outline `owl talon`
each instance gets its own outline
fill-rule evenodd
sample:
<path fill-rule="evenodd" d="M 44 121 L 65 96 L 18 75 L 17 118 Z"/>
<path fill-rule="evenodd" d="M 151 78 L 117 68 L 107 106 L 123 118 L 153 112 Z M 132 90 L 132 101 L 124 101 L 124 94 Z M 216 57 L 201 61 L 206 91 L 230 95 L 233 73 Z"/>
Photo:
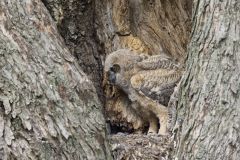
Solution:
<path fill-rule="evenodd" d="M 167 136 L 169 134 L 166 132 L 160 132 L 159 130 L 158 134 L 163 136 Z"/>
<path fill-rule="evenodd" d="M 155 125 L 156 124 L 153 125 L 154 124 L 151 125 L 150 126 L 147 134 L 149 135 L 150 134 L 157 134 L 158 133 L 157 128 Z"/>
<path fill-rule="evenodd" d="M 157 135 L 157 133 L 154 133 L 151 132 L 147 133 L 148 136 Z"/>

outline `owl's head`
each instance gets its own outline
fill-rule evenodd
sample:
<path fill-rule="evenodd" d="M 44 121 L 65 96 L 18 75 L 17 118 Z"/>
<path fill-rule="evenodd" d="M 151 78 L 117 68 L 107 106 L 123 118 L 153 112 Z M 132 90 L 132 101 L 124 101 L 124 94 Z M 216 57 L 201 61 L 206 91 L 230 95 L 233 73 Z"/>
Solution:
<path fill-rule="evenodd" d="M 113 52 L 107 56 L 105 62 L 104 71 L 107 73 L 109 82 L 120 87 L 123 87 L 127 85 L 132 75 L 131 74 L 131 70 L 133 70 L 135 64 L 142 59 L 138 54 L 127 49 L 121 49 L 114 52 Z"/>

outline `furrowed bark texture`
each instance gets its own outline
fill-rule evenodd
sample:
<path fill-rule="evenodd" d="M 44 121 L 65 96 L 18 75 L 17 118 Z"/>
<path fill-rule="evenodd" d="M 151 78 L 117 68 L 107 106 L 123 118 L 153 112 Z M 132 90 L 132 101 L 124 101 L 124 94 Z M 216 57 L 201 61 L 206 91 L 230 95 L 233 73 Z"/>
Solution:
<path fill-rule="evenodd" d="M 66 0 L 42 0 L 49 11 L 51 15 L 57 24 L 58 29 L 71 53 L 77 58 L 78 62 L 82 69 L 93 83 L 96 88 L 99 97 L 102 103 L 104 99 L 102 89 L 103 67 L 104 52 L 102 44 L 99 40 L 97 36 L 95 27 L 97 27 L 96 21 L 95 0 L 70 0 L 72 1 Z"/>
<path fill-rule="evenodd" d="M 14 1 L 2 0 L 0 3 L 0 156 L 4 159 L 107 159 L 111 159 L 109 150 L 107 146 L 105 134 L 105 125 L 102 113 L 102 107 L 92 83 L 83 72 L 66 47 L 47 11 L 41 1 L 37 0 L 30 0 Z"/>
<path fill-rule="evenodd" d="M 182 131 L 178 134 L 179 141 L 177 147 L 177 158 L 180 159 L 239 159 L 240 155 L 240 107 L 240 47 L 240 2 L 237 0 L 213 1 L 209 1 L 195 0 L 194 5 L 192 35 L 188 53 L 188 59 L 186 65 L 186 71 L 181 86 L 179 103 L 178 108 L 178 117 L 183 118 Z"/>

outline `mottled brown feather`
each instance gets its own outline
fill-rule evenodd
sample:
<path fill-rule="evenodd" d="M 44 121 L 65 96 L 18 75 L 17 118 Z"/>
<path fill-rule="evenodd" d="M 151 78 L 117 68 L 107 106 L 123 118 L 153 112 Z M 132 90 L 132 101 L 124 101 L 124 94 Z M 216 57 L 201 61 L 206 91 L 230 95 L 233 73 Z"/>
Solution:
<path fill-rule="evenodd" d="M 181 71 L 177 70 L 162 69 L 158 69 L 156 70 L 152 70 L 142 71 L 134 75 L 131 79 L 131 83 L 132 87 L 140 93 L 162 104 L 166 104 L 169 98 L 173 92 L 174 88 L 181 77 Z"/>

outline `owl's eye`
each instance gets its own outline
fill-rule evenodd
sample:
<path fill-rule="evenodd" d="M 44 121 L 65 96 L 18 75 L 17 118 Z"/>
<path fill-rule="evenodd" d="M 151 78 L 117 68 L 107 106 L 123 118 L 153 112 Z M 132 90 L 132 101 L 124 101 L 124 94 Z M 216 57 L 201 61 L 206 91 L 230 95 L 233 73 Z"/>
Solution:
<path fill-rule="evenodd" d="M 116 73 L 120 72 L 120 68 L 121 70 L 120 65 L 116 64 L 115 64 L 109 69 L 112 71 Z"/>

